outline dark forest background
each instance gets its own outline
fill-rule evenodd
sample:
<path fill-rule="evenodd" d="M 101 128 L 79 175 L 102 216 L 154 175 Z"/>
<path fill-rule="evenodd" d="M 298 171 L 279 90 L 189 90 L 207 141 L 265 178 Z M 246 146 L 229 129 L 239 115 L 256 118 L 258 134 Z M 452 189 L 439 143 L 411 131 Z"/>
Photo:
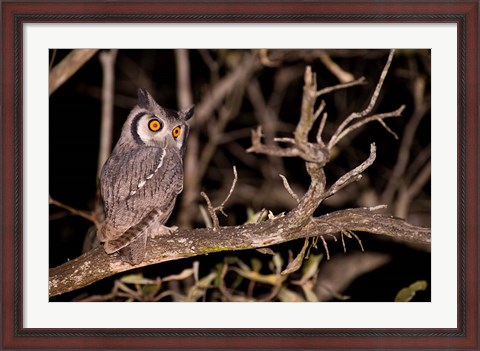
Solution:
<path fill-rule="evenodd" d="M 220 217 L 221 225 L 238 225 L 254 218 L 256 213 L 265 208 L 277 214 L 295 207 L 295 202 L 285 189 L 279 174 L 286 176 L 293 190 L 300 196 L 308 189 L 309 181 L 304 162 L 295 158 L 282 158 L 246 153 L 246 149 L 251 146 L 251 130 L 262 124 L 266 137 L 291 137 L 299 118 L 305 67 L 310 64 L 316 75 L 319 89 L 364 76 L 367 84 L 336 91 L 324 96 L 328 118 L 324 131 L 328 136 L 349 113 L 364 109 L 368 103 L 387 59 L 389 50 L 244 50 L 214 49 L 206 50 L 118 50 L 114 63 L 114 78 L 112 148 L 118 140 L 123 123 L 136 102 L 137 88 L 146 88 L 161 106 L 179 110 L 191 99 L 202 119 L 192 118 L 187 157 L 194 158 L 193 167 L 186 167 L 185 188 L 168 223 L 183 228 L 206 227 L 205 203 L 199 191 L 207 192 L 214 204 L 220 204 L 228 193 L 232 182 L 232 166 L 237 166 L 238 184 L 224 208 L 229 217 Z M 415 225 L 430 226 L 430 50 L 397 50 L 374 111 L 378 113 L 392 111 L 405 104 L 404 116 L 384 120 L 389 128 L 398 135 L 398 141 L 378 123 L 370 123 L 352 133 L 337 146 L 331 161 L 325 168 L 328 185 L 369 157 L 369 143 L 376 142 L 378 158 L 366 171 L 362 180 L 347 187 L 321 205 L 316 214 L 320 215 L 339 209 L 387 204 L 387 212 Z M 271 301 L 393 301 L 400 290 L 416 282 L 426 282 L 426 290 L 418 290 L 412 301 L 430 301 L 430 248 L 366 233 L 357 233 L 363 242 L 364 253 L 356 240 L 346 240 L 346 254 L 341 243 L 329 241 L 330 260 L 326 260 L 324 246 L 312 247 L 301 274 L 310 276 L 308 288 L 287 280 L 281 294 L 271 297 Z M 101 217 L 97 188 L 97 178 L 104 79 L 100 49 L 69 79 L 50 95 L 49 140 L 49 192 L 52 199 L 75 209 Z M 150 301 L 153 296 L 160 301 L 228 301 L 218 288 L 218 272 L 223 261 L 241 267 L 245 265 L 264 276 L 275 270 L 274 257 L 252 250 L 212 254 L 163 263 L 120 274 L 73 292 L 56 297 L 51 301 Z M 50 204 L 49 267 L 55 267 L 80 255 L 92 222 L 61 206 Z M 225 277 L 226 286 L 249 300 L 261 300 L 269 291 L 269 285 L 231 273 Z M 284 266 L 303 247 L 303 239 L 271 247 Z M 49 50 L 51 68 L 63 60 L 72 50 Z M 189 77 L 183 82 L 182 72 Z"/>

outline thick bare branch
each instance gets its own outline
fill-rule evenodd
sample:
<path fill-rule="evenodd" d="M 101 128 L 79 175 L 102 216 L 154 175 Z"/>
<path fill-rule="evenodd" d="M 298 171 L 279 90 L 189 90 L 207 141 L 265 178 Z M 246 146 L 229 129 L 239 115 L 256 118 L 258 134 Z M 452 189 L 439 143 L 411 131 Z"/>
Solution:
<path fill-rule="evenodd" d="M 207 97 L 200 103 L 196 106 L 195 117 L 191 122 L 192 126 L 202 125 L 222 103 L 224 98 L 235 89 L 243 82 L 248 81 L 249 77 L 258 69 L 262 67 L 256 55 L 251 55 L 245 58 L 239 65 L 221 80 L 217 83 Z"/>
<path fill-rule="evenodd" d="M 175 49 L 175 53 L 177 85 L 177 99 L 179 108 L 182 109 L 186 108 L 194 103 L 193 102 L 190 75 L 190 68 L 189 53 L 187 49 Z"/>
<path fill-rule="evenodd" d="M 101 119 L 100 142 L 97 172 L 97 180 L 100 176 L 100 173 L 103 166 L 111 152 L 113 128 L 113 114 L 114 98 L 115 76 L 114 72 L 115 68 L 115 63 L 118 52 L 117 48 L 107 51 L 102 51 L 99 56 L 102 65 L 103 75 L 102 98 L 102 112 Z"/>
<path fill-rule="evenodd" d="M 70 52 L 63 60 L 52 69 L 49 75 L 49 96 L 55 91 L 84 65 L 99 49 L 75 49 Z"/>
<path fill-rule="evenodd" d="M 234 227 L 221 227 L 217 232 L 210 228 L 206 228 L 191 230 L 180 230 L 172 234 L 170 238 L 162 237 L 148 241 L 145 260 L 140 264 L 135 266 L 122 262 L 118 257 L 107 255 L 102 247 L 98 247 L 75 259 L 69 261 L 55 268 L 50 269 L 49 288 L 49 295 L 54 296 L 78 289 L 115 274 L 121 272 L 158 263 L 222 251 L 242 250 L 260 248 L 297 239 L 332 234 L 338 232 L 337 226 L 350 231 L 361 231 L 394 237 L 398 239 L 426 243 L 430 243 L 431 229 L 413 226 L 398 218 L 374 213 L 369 208 L 359 208 L 334 212 L 311 220 L 306 223 L 298 223 L 290 216 L 278 216 L 272 219 L 255 224 L 251 224 Z"/>

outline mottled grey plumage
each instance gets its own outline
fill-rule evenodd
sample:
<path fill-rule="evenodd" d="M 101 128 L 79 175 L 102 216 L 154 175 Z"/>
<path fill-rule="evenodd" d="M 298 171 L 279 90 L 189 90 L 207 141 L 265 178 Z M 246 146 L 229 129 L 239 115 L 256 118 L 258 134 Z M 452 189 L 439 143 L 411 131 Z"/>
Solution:
<path fill-rule="evenodd" d="M 101 192 L 105 206 L 106 219 L 97 234 L 99 238 L 104 244 L 105 251 L 110 254 L 118 251 L 123 260 L 133 264 L 138 264 L 144 259 L 147 237 L 156 235 L 161 231 L 165 232 L 163 225 L 168 219 L 173 209 L 176 198 L 183 188 L 183 158 L 189 127 L 187 122 L 193 115 L 193 106 L 180 112 L 169 110 L 158 105 L 146 90 L 138 89 L 138 102 L 129 115 L 123 127 L 120 138 L 111 155 L 104 165 L 101 175 Z"/>

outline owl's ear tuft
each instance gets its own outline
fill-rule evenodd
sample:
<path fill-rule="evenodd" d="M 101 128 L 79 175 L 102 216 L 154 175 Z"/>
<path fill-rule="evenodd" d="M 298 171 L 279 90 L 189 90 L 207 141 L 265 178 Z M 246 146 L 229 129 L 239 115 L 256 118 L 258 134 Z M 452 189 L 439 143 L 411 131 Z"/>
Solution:
<path fill-rule="evenodd" d="M 180 111 L 180 114 L 183 120 L 187 121 L 193 116 L 194 110 L 195 105 L 191 105 L 191 106 L 187 108 Z"/>
<path fill-rule="evenodd" d="M 143 89 L 144 88 L 139 88 L 137 93 L 138 97 L 138 101 L 137 102 L 138 106 L 145 109 L 149 109 L 150 108 L 151 100 L 153 100 L 147 90 Z"/>

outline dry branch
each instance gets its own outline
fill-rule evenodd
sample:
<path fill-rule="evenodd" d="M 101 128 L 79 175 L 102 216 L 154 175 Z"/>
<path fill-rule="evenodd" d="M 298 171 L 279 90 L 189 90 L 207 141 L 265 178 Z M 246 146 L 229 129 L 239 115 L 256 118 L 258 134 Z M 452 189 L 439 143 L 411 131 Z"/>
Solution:
<path fill-rule="evenodd" d="M 92 222 L 98 228 L 100 224 L 98 220 L 93 213 L 79 210 L 67 205 L 60 202 L 50 197 L 49 198 L 49 204 L 54 205 L 65 210 L 74 215 L 76 215 L 85 219 Z"/>
<path fill-rule="evenodd" d="M 49 96 L 57 89 L 84 65 L 99 49 L 75 49 L 70 52 L 63 60 L 52 69 L 49 75 Z"/>
<path fill-rule="evenodd" d="M 101 170 L 111 152 L 113 128 L 113 113 L 114 101 L 115 79 L 115 65 L 118 49 L 113 49 L 108 51 L 102 51 L 99 56 L 102 67 L 103 74 L 102 97 L 102 109 L 100 135 L 100 142 L 97 172 L 97 180 L 100 176 Z"/>
<path fill-rule="evenodd" d="M 172 238 L 158 238 L 147 243 L 147 252 L 144 262 L 136 266 L 125 263 L 115 256 L 110 256 L 105 253 L 102 247 L 98 247 L 86 253 L 55 268 L 50 269 L 49 276 L 49 295 L 54 296 L 78 289 L 118 273 L 158 263 L 217 252 L 252 249 L 265 247 L 301 238 L 311 237 L 338 233 L 338 225 L 346 230 L 364 231 L 375 234 L 386 235 L 402 240 L 426 243 L 430 242 L 431 229 L 413 226 L 398 218 L 380 214 L 374 214 L 368 207 L 338 211 L 313 219 L 307 223 L 302 224 L 298 223 L 290 216 L 286 215 L 255 224 L 232 227 L 221 227 L 217 232 L 210 228 L 206 228 L 191 230 L 180 230 L 172 234 Z"/>

